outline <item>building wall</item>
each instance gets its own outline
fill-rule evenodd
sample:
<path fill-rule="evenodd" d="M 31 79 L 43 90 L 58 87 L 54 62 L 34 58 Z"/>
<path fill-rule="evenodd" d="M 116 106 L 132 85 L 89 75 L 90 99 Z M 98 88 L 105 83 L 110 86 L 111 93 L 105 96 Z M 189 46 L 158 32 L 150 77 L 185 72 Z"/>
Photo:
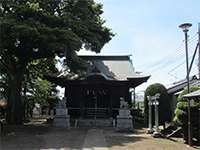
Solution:
<path fill-rule="evenodd" d="M 118 116 L 118 110 L 120 107 L 120 97 L 122 97 L 130 104 L 131 104 L 131 100 L 129 90 L 130 89 L 126 86 L 111 86 L 109 85 L 101 87 L 97 87 L 86 85 L 88 86 L 70 86 L 66 87 L 65 94 L 67 98 L 67 106 L 69 109 L 69 113 L 71 113 L 70 115 L 77 117 L 79 117 L 84 114 L 84 109 L 87 108 L 95 108 L 95 103 L 97 104 L 97 108 L 108 108 L 110 111 L 110 117 L 116 117 L 117 114 Z M 95 102 L 95 98 L 96 96 L 96 100 Z"/>

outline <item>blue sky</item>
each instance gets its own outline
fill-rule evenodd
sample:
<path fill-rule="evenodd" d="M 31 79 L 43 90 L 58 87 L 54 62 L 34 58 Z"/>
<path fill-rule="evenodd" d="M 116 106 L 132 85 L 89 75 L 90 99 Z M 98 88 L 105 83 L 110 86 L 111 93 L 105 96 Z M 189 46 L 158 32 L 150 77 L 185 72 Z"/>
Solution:
<path fill-rule="evenodd" d="M 149 84 L 157 82 L 167 85 L 180 79 L 185 78 L 186 74 L 184 60 L 185 60 L 184 41 L 183 43 L 184 36 L 182 31 L 178 27 L 181 23 L 188 22 L 193 24 L 189 32 L 191 41 L 189 43 L 189 55 L 191 56 L 195 48 L 195 44 L 197 43 L 197 36 L 198 22 L 200 22 L 200 1 L 198 0 L 124 0 L 95 0 L 98 2 L 102 3 L 104 13 L 102 16 L 106 21 L 105 25 L 111 28 L 114 33 L 116 33 L 115 37 L 107 44 L 103 47 L 101 54 L 105 55 L 130 54 L 132 55 L 133 64 L 136 71 L 141 71 L 147 74 L 152 75 L 149 81 L 138 88 L 139 91 L 145 89 Z M 196 60 L 191 74 L 197 74 L 196 64 Z M 88 54 L 88 52 L 83 52 L 80 54 Z"/>

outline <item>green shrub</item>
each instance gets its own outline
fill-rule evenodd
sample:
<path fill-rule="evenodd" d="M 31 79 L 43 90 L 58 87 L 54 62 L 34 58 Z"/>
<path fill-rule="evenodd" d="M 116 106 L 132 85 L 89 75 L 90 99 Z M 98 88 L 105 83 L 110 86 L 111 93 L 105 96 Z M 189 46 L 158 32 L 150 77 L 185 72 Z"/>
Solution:
<path fill-rule="evenodd" d="M 187 88 L 185 88 L 180 94 L 178 97 L 178 101 L 175 112 L 174 122 L 178 124 L 178 125 L 182 125 L 187 124 L 187 111 L 188 103 L 186 99 L 183 99 L 183 96 L 188 93 L 187 90 Z M 195 91 L 200 90 L 200 87 L 194 86 L 190 88 L 190 92 L 194 92 Z M 198 105 L 198 103 L 195 104 Z M 195 107 L 194 105 L 193 107 Z"/>
<path fill-rule="evenodd" d="M 184 89 L 180 95 L 179 94 L 177 106 L 175 112 L 174 122 L 178 125 L 182 127 L 183 132 L 183 136 L 184 140 L 188 141 L 188 104 L 187 99 L 185 99 L 184 100 L 183 95 L 187 94 L 187 89 Z M 198 101 L 193 104 L 190 109 L 191 115 L 191 121 L 192 137 L 198 139 L 199 135 L 198 136 L 199 130 L 199 118 L 200 118 L 199 114 L 198 109 L 200 106 L 200 101 L 199 103 Z M 200 90 L 200 87 L 191 87 L 190 90 L 192 92 L 198 90 Z"/>
<path fill-rule="evenodd" d="M 144 113 L 145 111 L 146 120 L 148 120 L 148 103 L 147 96 L 153 96 L 157 93 L 160 93 L 160 98 L 158 99 L 159 103 L 158 110 L 159 108 L 159 124 L 164 125 L 165 122 L 167 121 L 171 121 L 171 113 L 172 115 L 171 111 L 170 102 L 170 98 L 167 92 L 167 90 L 164 85 L 158 83 L 154 83 L 156 84 L 153 84 L 148 87 L 147 88 L 145 92 L 145 96 L 144 103 L 145 109 Z M 153 119 L 151 120 L 154 120 L 154 107 L 152 107 L 152 111 L 153 117 L 152 117 Z"/>

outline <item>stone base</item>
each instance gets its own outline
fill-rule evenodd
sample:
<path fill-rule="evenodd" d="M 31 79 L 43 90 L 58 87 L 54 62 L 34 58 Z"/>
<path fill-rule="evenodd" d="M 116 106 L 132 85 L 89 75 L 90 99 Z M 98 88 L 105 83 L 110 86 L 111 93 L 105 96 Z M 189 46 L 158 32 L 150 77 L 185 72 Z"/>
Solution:
<path fill-rule="evenodd" d="M 56 127 L 59 127 L 70 128 L 70 116 L 68 115 L 64 115 L 66 116 L 56 116 L 54 117 L 54 121 L 53 125 Z"/>
<path fill-rule="evenodd" d="M 152 129 L 148 128 L 147 133 L 148 134 L 153 134 L 154 130 L 151 128 Z"/>
<path fill-rule="evenodd" d="M 159 132 L 155 131 L 152 135 L 154 138 L 158 138 L 162 137 L 162 134 Z"/>
<path fill-rule="evenodd" d="M 112 119 L 108 118 L 109 119 L 101 119 L 97 118 L 99 119 L 94 120 L 96 119 L 78 119 L 77 122 L 77 127 L 112 127 Z"/>
<path fill-rule="evenodd" d="M 127 117 L 123 117 L 117 116 L 117 123 L 116 128 L 118 131 L 121 130 L 126 130 L 133 131 L 133 123 L 132 116 Z"/>

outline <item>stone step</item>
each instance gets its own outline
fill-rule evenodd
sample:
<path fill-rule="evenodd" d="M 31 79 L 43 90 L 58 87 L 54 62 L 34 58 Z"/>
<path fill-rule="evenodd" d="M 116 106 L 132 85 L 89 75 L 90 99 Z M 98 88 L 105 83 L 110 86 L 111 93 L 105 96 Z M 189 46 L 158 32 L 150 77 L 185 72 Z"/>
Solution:
<path fill-rule="evenodd" d="M 96 109 L 98 110 L 92 109 L 90 109 L 86 111 L 86 117 L 89 118 L 95 118 L 93 117 L 100 118 L 107 118 L 108 116 L 108 110 L 102 109 Z"/>
<path fill-rule="evenodd" d="M 77 127 L 112 127 L 113 125 L 113 119 L 109 118 L 111 119 L 95 119 L 97 120 L 93 119 L 78 119 L 77 122 Z"/>

